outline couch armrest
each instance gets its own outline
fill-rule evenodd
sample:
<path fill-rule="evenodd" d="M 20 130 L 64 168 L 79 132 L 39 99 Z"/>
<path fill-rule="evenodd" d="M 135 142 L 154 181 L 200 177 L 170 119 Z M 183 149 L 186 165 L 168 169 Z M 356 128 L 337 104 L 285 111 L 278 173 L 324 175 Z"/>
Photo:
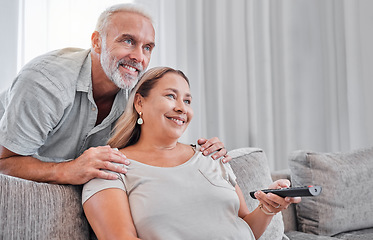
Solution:
<path fill-rule="evenodd" d="M 232 158 L 230 164 L 237 178 L 237 182 L 240 187 L 245 199 L 248 209 L 251 211 L 258 207 L 259 201 L 251 198 L 249 193 L 255 190 L 262 189 L 269 186 L 272 181 L 267 158 L 263 150 L 256 148 L 243 148 L 239 149 L 234 149 L 228 153 Z M 264 233 L 260 238 L 261 240 L 286 239 L 288 238 L 284 235 L 284 226 L 281 212 L 280 214 L 275 215 L 271 222 Z"/>
<path fill-rule="evenodd" d="M 0 174 L 0 239 L 89 239 L 89 226 L 84 215 L 81 203 L 81 186 L 59 185 L 35 182 Z"/>
<path fill-rule="evenodd" d="M 297 231 L 297 224 L 296 209 L 294 204 L 291 204 L 288 209 L 282 211 L 282 214 L 284 223 L 285 233 L 292 231 Z M 290 177 L 290 169 L 283 169 L 285 170 L 281 170 L 273 171 L 271 174 L 272 180 L 275 181 L 279 179 L 287 179 L 291 180 Z"/>
<path fill-rule="evenodd" d="M 291 175 L 290 169 L 282 169 L 284 170 L 280 170 L 272 171 L 271 174 L 272 180 L 275 181 L 279 179 L 286 179 L 291 180 L 291 178 L 290 173 Z"/>

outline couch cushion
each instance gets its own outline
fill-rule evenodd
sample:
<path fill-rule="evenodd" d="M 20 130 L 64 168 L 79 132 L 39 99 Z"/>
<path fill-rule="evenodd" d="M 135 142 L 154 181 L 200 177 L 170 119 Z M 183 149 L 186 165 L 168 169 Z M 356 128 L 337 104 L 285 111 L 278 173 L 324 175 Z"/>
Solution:
<path fill-rule="evenodd" d="M 347 240 L 372 240 L 373 238 L 373 228 L 368 228 L 370 229 L 366 229 L 341 233 L 335 236 L 337 238 Z"/>
<path fill-rule="evenodd" d="M 291 232 L 287 232 L 286 234 L 290 240 L 338 240 L 337 238 L 328 236 L 315 235 L 310 233 L 306 233 L 297 231 L 289 231 Z"/>
<path fill-rule="evenodd" d="M 258 200 L 253 200 L 250 196 L 248 192 L 266 188 L 272 183 L 270 172 L 266 156 L 262 150 L 255 148 L 242 148 L 230 151 L 229 154 L 233 159 L 230 163 L 234 172 L 237 177 L 237 182 L 241 189 L 245 197 L 246 204 L 251 212 L 258 206 L 259 202 Z M 269 225 L 267 229 L 260 239 L 261 240 L 288 239 L 284 234 L 284 226 L 281 213 L 278 213 L 273 219 Z"/>
<path fill-rule="evenodd" d="M 89 226 L 82 209 L 81 202 L 81 187 L 77 186 L 49 184 L 45 183 L 39 183 L 9 176 L 0 174 L 0 239 L 36 239 L 40 240 L 61 239 L 89 239 Z"/>
<path fill-rule="evenodd" d="M 303 198 L 302 202 L 297 204 L 298 230 L 313 233 L 317 235 L 324 235 L 331 236 L 343 232 L 373 227 L 373 192 L 371 188 L 373 177 L 373 148 L 362 149 L 347 153 L 321 153 L 302 151 L 294 152 L 290 158 L 289 165 L 291 172 L 292 183 L 296 186 L 313 185 L 321 185 L 323 188 L 321 195 L 315 197 Z"/>

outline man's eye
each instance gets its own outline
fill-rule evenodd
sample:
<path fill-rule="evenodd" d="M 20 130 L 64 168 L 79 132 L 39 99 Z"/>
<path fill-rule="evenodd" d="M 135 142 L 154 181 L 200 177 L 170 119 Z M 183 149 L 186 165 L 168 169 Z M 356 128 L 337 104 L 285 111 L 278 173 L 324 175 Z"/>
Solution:
<path fill-rule="evenodd" d="M 146 46 L 145 48 L 144 46 L 144 50 L 150 52 L 151 51 L 151 47 L 150 46 Z"/>
<path fill-rule="evenodd" d="M 133 44 L 133 41 L 130 39 L 126 39 L 122 42 L 126 42 L 124 43 L 131 45 Z"/>

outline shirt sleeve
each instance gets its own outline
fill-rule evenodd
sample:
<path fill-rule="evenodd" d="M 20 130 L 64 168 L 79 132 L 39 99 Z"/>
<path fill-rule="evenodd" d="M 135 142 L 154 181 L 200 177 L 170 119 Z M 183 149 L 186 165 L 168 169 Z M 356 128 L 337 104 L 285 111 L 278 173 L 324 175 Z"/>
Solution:
<path fill-rule="evenodd" d="M 84 184 L 82 192 L 82 204 L 83 204 L 91 197 L 98 192 L 102 191 L 102 190 L 114 188 L 121 189 L 124 191 L 126 191 L 123 174 L 117 174 L 119 177 L 115 180 L 107 180 L 105 179 L 95 178 Z"/>
<path fill-rule="evenodd" d="M 11 88 L 7 92 L 3 115 L 0 121 L 0 144 L 11 151 L 21 155 L 30 155 L 35 154 L 40 147 L 44 144 L 49 134 L 62 118 L 64 111 L 64 102 L 62 90 L 51 81 L 43 73 L 29 69 L 22 71 L 14 82 Z"/>

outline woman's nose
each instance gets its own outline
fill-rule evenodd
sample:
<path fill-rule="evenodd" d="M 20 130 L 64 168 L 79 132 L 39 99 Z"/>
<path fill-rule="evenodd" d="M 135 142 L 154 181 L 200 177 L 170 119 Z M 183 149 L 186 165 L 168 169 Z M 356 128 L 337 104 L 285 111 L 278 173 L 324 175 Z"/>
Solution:
<path fill-rule="evenodd" d="M 178 112 L 186 113 L 187 110 L 186 109 L 184 101 L 180 100 L 178 100 L 177 102 L 176 100 L 175 111 Z"/>

